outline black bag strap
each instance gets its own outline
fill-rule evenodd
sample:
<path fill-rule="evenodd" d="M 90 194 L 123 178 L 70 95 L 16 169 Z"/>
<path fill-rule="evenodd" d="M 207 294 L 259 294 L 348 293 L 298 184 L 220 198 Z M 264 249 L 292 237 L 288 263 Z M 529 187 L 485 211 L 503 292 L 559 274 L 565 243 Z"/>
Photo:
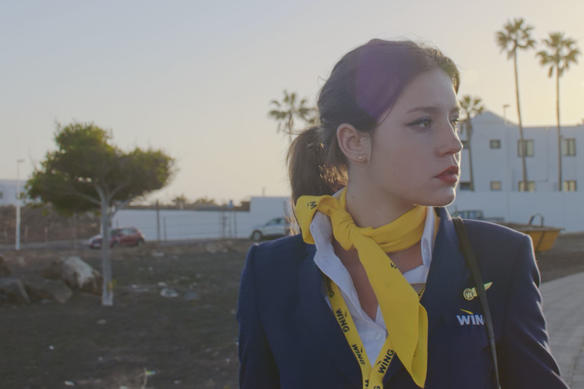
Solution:
<path fill-rule="evenodd" d="M 498 364 L 495 341 L 494 328 L 491 313 L 488 304 L 487 296 L 485 291 L 477 260 L 472 249 L 465 226 L 462 219 L 456 216 L 453 220 L 456 232 L 458 236 L 460 249 L 471 272 L 483 312 L 485 316 L 486 324 L 486 328 L 492 359 L 494 364 L 496 384 L 498 389 L 501 389 L 500 382 Z"/>

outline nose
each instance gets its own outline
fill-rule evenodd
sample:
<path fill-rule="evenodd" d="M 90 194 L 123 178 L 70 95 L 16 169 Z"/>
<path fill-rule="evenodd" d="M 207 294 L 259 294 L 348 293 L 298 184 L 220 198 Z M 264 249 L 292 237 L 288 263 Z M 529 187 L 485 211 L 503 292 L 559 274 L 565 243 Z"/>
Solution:
<path fill-rule="evenodd" d="M 441 134 L 438 150 L 439 155 L 442 156 L 460 153 L 463 147 L 463 145 L 459 136 L 456 126 L 448 122 Z"/>

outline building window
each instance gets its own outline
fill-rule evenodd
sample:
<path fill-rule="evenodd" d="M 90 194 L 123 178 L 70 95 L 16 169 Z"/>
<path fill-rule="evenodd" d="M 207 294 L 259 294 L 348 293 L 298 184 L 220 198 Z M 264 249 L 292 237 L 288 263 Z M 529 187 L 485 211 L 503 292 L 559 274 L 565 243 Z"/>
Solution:
<path fill-rule="evenodd" d="M 459 189 L 462 190 L 470 190 L 471 188 L 471 183 L 469 182 L 460 182 L 459 185 Z"/>
<path fill-rule="evenodd" d="M 533 157 L 534 153 L 534 141 L 530 139 L 526 139 L 524 140 L 524 144 L 525 156 L 528 157 Z M 522 155 L 521 140 L 518 140 L 517 145 L 517 149 L 518 157 L 521 157 Z"/>
<path fill-rule="evenodd" d="M 562 154 L 565 156 L 575 156 L 576 154 L 576 145 L 575 138 L 564 138 L 562 144 Z"/>
<path fill-rule="evenodd" d="M 566 192 L 575 192 L 577 191 L 576 180 L 566 180 L 564 181 L 563 182 L 563 191 Z"/>
<path fill-rule="evenodd" d="M 528 181 L 527 189 L 524 183 L 524 181 L 519 181 L 518 186 L 518 190 L 521 192 L 534 192 L 535 190 L 535 182 L 533 181 Z"/>
<path fill-rule="evenodd" d="M 502 188 L 501 181 L 491 181 L 490 183 L 490 187 L 491 191 L 500 191 Z"/>
<path fill-rule="evenodd" d="M 461 140 L 462 146 L 464 149 L 468 149 L 469 142 L 467 141 L 469 140 Z"/>
<path fill-rule="evenodd" d="M 0 191 L 0 199 L 3 199 L 4 195 L 4 193 Z"/>
<path fill-rule="evenodd" d="M 498 139 L 491 139 L 490 142 L 490 149 L 500 149 L 501 147 L 501 141 Z"/>

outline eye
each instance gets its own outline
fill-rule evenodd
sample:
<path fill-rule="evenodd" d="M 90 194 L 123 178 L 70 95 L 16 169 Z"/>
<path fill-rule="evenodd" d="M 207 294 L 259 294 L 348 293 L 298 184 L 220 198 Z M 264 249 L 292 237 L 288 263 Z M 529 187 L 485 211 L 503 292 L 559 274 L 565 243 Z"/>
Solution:
<path fill-rule="evenodd" d="M 450 121 L 452 126 L 457 133 L 460 133 L 462 129 L 462 122 L 458 116 L 455 116 L 450 119 Z"/>
<path fill-rule="evenodd" d="M 430 128 L 433 120 L 427 117 L 423 118 L 417 119 L 412 122 L 408 123 L 407 126 L 412 127 L 422 128 L 423 129 Z"/>

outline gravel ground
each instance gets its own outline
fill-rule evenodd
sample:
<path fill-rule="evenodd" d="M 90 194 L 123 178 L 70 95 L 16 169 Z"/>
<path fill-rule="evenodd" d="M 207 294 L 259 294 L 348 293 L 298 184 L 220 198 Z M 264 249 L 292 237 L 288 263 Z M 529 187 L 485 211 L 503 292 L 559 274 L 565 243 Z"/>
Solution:
<path fill-rule="evenodd" d="M 8 305 L 0 306 L 0 327 L 3 331 L 0 341 L 0 388 L 7 388 L 200 388 L 236 389 L 238 365 L 236 347 L 237 328 L 235 314 L 239 277 L 250 241 L 235 240 L 219 242 L 203 242 L 161 247 L 121 248 L 113 250 L 113 269 L 116 282 L 114 307 L 101 307 L 99 296 L 77 293 L 65 304 L 47 301 L 24 306 Z M 584 270 L 584 234 L 568 234 L 560 236 L 554 249 L 537 255 L 543 282 Z M 99 252 L 88 250 L 32 250 L 1 252 L 15 275 L 39 272 L 53 260 L 71 255 L 78 255 L 96 268 L 100 269 Z M 164 297 L 160 294 L 165 288 L 174 290 L 178 297 Z"/>

